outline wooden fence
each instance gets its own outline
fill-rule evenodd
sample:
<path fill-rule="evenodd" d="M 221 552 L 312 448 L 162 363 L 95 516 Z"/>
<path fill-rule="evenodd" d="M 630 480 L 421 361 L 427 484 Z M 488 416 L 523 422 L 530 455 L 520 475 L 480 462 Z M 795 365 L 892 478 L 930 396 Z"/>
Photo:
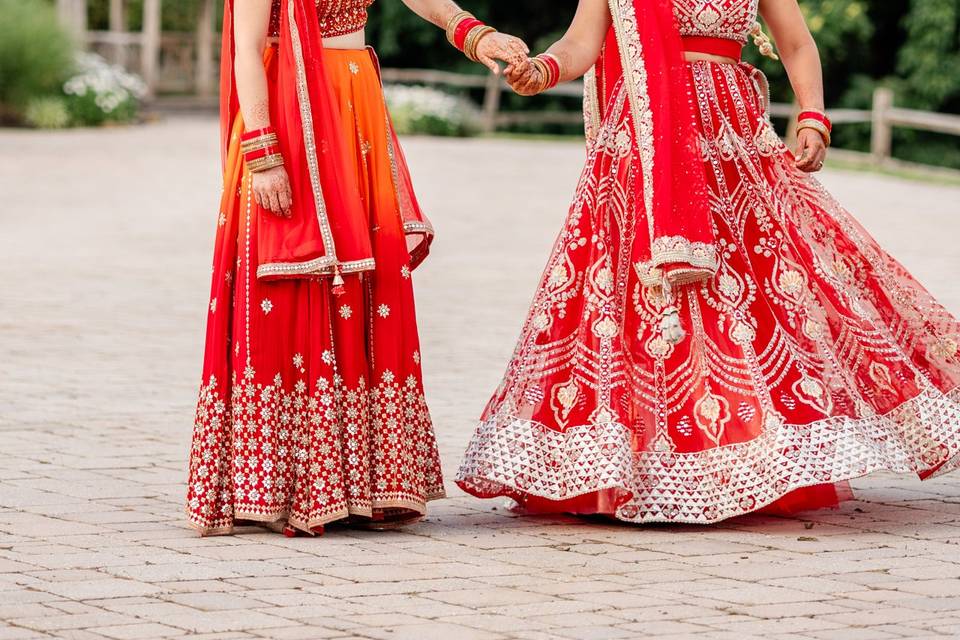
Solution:
<path fill-rule="evenodd" d="M 484 89 L 482 113 L 482 129 L 491 132 L 504 127 L 536 123 L 576 124 L 583 121 L 579 108 L 562 111 L 533 111 L 513 112 L 501 110 L 503 90 L 509 90 L 501 78 L 493 75 L 476 75 L 417 69 L 383 69 L 383 75 L 385 82 L 476 89 Z M 893 90 L 880 88 L 874 92 L 872 110 L 840 109 L 829 110 L 829 114 L 835 125 L 860 123 L 872 125 L 870 158 L 879 165 L 891 162 L 893 130 L 899 127 L 960 137 L 960 115 L 937 113 L 895 107 Z M 583 84 L 570 83 L 553 88 L 547 95 L 582 98 Z M 774 102 L 769 109 L 773 117 L 793 118 L 798 111 L 795 105 Z"/>

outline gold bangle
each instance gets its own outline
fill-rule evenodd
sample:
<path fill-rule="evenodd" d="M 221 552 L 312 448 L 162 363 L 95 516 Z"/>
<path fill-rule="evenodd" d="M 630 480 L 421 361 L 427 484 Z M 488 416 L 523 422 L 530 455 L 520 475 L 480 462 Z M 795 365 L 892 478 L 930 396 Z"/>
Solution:
<path fill-rule="evenodd" d="M 548 52 L 544 52 L 539 56 L 548 57 L 556 63 L 557 74 L 558 74 L 556 78 L 551 78 L 552 85 L 555 86 L 560 83 L 563 75 L 563 66 L 558 56 Z"/>
<path fill-rule="evenodd" d="M 804 119 L 799 122 L 797 130 L 798 132 L 806 129 L 816 130 L 824 140 L 825 146 L 829 147 L 831 146 L 832 138 L 831 133 L 828 127 L 820 121 L 812 119 Z"/>
<path fill-rule="evenodd" d="M 476 46 L 479 42 L 480 36 L 481 33 L 485 33 L 487 29 L 493 29 L 484 25 L 477 25 L 470 30 L 465 38 L 463 51 L 467 58 L 474 62 L 478 62 L 476 55 Z"/>
<path fill-rule="evenodd" d="M 464 52 L 470 61 L 479 62 L 477 55 L 477 49 L 480 42 L 483 38 L 492 33 L 496 32 L 495 28 L 485 25 L 479 25 L 470 31 L 465 42 Z"/>
<path fill-rule="evenodd" d="M 269 146 L 276 145 L 278 142 L 278 136 L 274 132 L 260 137 L 245 141 L 241 143 L 241 150 L 247 152 L 265 148 Z"/>
<path fill-rule="evenodd" d="M 530 62 L 536 70 L 540 82 L 538 83 L 536 93 L 540 94 L 545 86 L 546 78 L 545 79 L 546 73 L 545 65 L 534 57 L 530 59 Z"/>
<path fill-rule="evenodd" d="M 278 146 L 278 140 L 269 140 L 261 143 L 251 145 L 247 146 L 241 146 L 241 152 L 245 154 L 251 152 Z"/>
<path fill-rule="evenodd" d="M 544 70 L 545 70 L 543 91 L 545 91 L 556 84 L 559 79 L 554 77 L 553 67 L 542 59 L 550 54 L 543 53 L 534 58 L 539 60 Z M 553 60 L 559 65 L 559 61 L 553 56 L 548 56 Z"/>
<path fill-rule="evenodd" d="M 284 161 L 282 155 L 278 154 L 273 154 L 246 163 L 247 169 L 252 173 L 259 173 L 283 165 Z"/>
<path fill-rule="evenodd" d="M 446 37 L 451 45 L 455 46 L 455 35 L 457 29 L 463 20 L 475 18 L 469 11 L 460 11 L 449 20 L 446 26 Z"/>
<path fill-rule="evenodd" d="M 271 132 L 257 137 L 242 141 L 242 145 L 250 144 L 265 140 L 272 139 L 276 139 L 278 134 L 274 132 Z"/>

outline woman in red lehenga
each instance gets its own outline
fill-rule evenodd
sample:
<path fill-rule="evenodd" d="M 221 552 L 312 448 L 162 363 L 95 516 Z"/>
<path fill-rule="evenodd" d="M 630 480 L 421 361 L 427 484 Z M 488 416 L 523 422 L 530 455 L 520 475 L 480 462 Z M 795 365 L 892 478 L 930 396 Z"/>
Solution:
<path fill-rule="evenodd" d="M 781 514 L 834 505 L 850 495 L 846 481 L 882 468 L 926 477 L 956 469 L 960 447 L 960 325 L 808 174 L 820 169 L 829 141 L 829 121 L 823 114 L 822 76 L 816 48 L 795 0 L 582 0 L 570 32 L 547 53 L 507 71 L 515 90 L 528 95 L 587 72 L 588 159 L 574 202 L 543 276 L 513 359 L 469 447 L 457 479 L 462 489 L 481 497 L 509 496 L 525 511 L 601 514 L 632 522 L 709 523 L 763 509 Z M 783 146 L 770 124 L 765 78 L 738 58 L 750 35 L 767 55 L 776 55 L 756 21 L 759 8 L 778 43 L 803 112 L 796 156 Z"/>
<path fill-rule="evenodd" d="M 423 392 L 411 273 L 426 256 L 434 231 L 417 206 L 404 160 L 384 104 L 375 57 L 363 44 L 369 0 L 228 0 L 225 4 L 221 107 L 224 163 L 224 189 L 218 221 L 203 378 L 194 432 L 187 502 L 188 521 L 204 534 L 230 533 L 237 524 L 259 523 L 288 533 L 320 533 L 326 523 L 344 519 L 356 526 L 385 529 L 414 521 L 424 515 L 427 502 L 445 495 L 435 439 Z M 493 57 L 521 62 L 528 51 L 522 42 L 476 22 L 456 41 L 470 58 L 496 68 Z M 406 0 L 412 9 L 442 26 L 463 13 L 449 0 Z"/>

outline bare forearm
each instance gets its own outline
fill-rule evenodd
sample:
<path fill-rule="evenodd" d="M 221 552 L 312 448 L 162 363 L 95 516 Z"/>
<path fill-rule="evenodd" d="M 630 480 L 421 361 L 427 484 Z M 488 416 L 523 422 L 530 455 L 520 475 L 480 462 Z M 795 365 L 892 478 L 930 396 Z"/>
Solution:
<path fill-rule="evenodd" d="M 557 57 L 561 66 L 561 73 L 560 82 L 567 82 L 576 80 L 584 75 L 596 61 L 600 52 L 589 45 L 572 39 L 563 38 L 547 49 L 547 52 Z"/>
<path fill-rule="evenodd" d="M 235 7 L 234 34 L 235 44 L 235 54 L 234 69 L 238 100 L 245 127 L 249 130 L 264 128 L 270 125 L 268 86 L 263 61 L 263 56 L 269 24 L 271 5 L 270 0 L 237 0 Z"/>
<path fill-rule="evenodd" d="M 571 25 L 563 37 L 546 51 L 557 57 L 561 65 L 561 82 L 571 81 L 581 77 L 596 62 L 602 48 L 611 20 L 606 0 L 581 0 Z"/>
<path fill-rule="evenodd" d="M 251 51 L 245 52 L 236 51 L 235 72 L 238 99 L 241 113 L 246 129 L 251 130 L 260 129 L 270 125 L 270 119 L 268 89 L 263 63 L 262 52 Z"/>
<path fill-rule="evenodd" d="M 804 16 L 796 0 L 760 0 L 760 12 L 771 31 L 784 64 L 799 104 L 806 109 L 823 109 L 824 103 L 822 69 L 818 50 L 815 42 L 806 24 Z"/>
<path fill-rule="evenodd" d="M 452 17 L 462 10 L 456 3 L 451 0 L 403 0 L 406 5 L 415 13 L 425 20 L 441 28 L 445 28 Z"/>
<path fill-rule="evenodd" d="M 808 43 L 786 51 L 781 50 L 780 54 L 782 58 L 799 105 L 804 109 L 824 110 L 824 96 L 822 68 L 818 50 L 814 41 L 810 39 Z"/>

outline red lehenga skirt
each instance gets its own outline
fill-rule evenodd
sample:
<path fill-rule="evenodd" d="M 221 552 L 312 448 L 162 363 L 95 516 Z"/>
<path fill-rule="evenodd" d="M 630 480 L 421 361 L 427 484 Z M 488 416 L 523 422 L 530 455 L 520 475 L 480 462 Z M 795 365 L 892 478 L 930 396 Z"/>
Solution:
<path fill-rule="evenodd" d="M 272 213 L 261 211 L 253 199 L 238 147 L 242 121 L 235 124 L 216 239 L 203 380 L 198 406 L 190 461 L 187 512 L 189 522 L 204 534 L 230 533 L 235 525 L 254 522 L 280 527 L 287 525 L 306 531 L 343 518 L 408 520 L 424 513 L 427 501 L 444 496 L 441 467 L 430 417 L 424 398 L 411 271 L 425 254 L 431 231 L 427 223 L 404 223 L 401 208 L 414 204 L 407 169 L 390 127 L 375 62 L 370 52 L 326 50 L 323 58 L 339 104 L 343 139 L 356 161 L 353 167 L 368 211 L 375 270 L 345 275 L 345 293 L 334 296 L 328 279 L 300 279 L 265 282 L 257 279 L 257 218 Z M 274 58 L 270 50 L 266 55 L 268 78 L 276 76 Z"/>
<path fill-rule="evenodd" d="M 845 481 L 882 468 L 928 476 L 956 468 L 960 449 L 960 324 L 811 177 L 798 171 L 766 115 L 764 80 L 751 66 L 696 61 L 687 65 L 695 92 L 720 262 L 718 274 L 705 284 L 680 287 L 675 292 L 688 338 L 674 346 L 663 339 L 659 325 L 665 302 L 658 290 L 642 287 L 630 259 L 633 228 L 644 210 L 629 186 L 638 164 L 622 87 L 616 91 L 593 142 L 574 202 L 545 271 L 511 363 L 468 448 L 456 481 L 466 491 L 480 497 L 510 496 L 527 512 L 601 513 L 631 522 L 709 523 L 766 508 L 782 513 L 835 505 L 849 493 Z"/>

